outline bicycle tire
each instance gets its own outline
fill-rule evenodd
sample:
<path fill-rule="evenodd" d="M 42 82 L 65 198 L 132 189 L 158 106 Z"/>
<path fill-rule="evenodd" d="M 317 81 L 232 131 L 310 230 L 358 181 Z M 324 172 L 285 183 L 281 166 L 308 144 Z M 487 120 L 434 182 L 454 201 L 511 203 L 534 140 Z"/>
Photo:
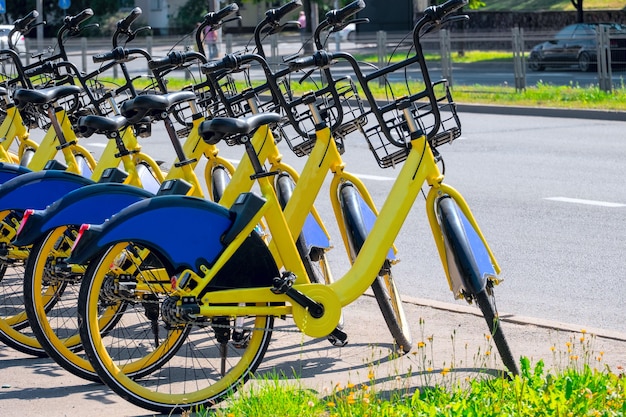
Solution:
<path fill-rule="evenodd" d="M 470 243 L 461 222 L 457 206 L 453 199 L 448 197 L 441 197 L 437 204 L 441 227 L 445 239 L 451 250 L 456 265 L 465 282 L 478 282 L 483 279 Z M 465 292 L 476 303 L 487 323 L 491 335 L 497 348 L 504 366 L 514 375 L 520 374 L 518 368 L 505 337 L 497 311 L 493 302 L 493 284 L 488 280 L 482 288 L 471 289 L 472 285 L 466 285 Z"/>
<path fill-rule="evenodd" d="M 374 279 L 371 286 L 375 297 L 387 326 L 398 348 L 405 353 L 410 352 L 412 345 L 412 339 L 410 327 L 403 308 L 401 297 L 387 261 L 385 265 Z M 348 239 L 350 246 L 350 255 L 354 261 L 363 245 L 369 233 L 363 215 L 359 200 L 362 200 L 356 187 L 347 181 L 340 188 L 339 197 Z"/>
<path fill-rule="evenodd" d="M 91 261 L 82 283 L 79 298 L 80 333 L 86 353 L 103 382 L 126 400 L 140 407 L 165 414 L 169 414 L 204 405 L 210 406 L 236 391 L 254 372 L 262 360 L 270 342 L 273 326 L 273 316 L 246 317 L 246 325 L 251 325 L 250 338 L 245 345 L 238 347 L 228 342 L 221 345 L 214 334 L 213 323 L 217 324 L 217 318 L 197 324 L 170 325 L 157 348 L 151 341 L 150 331 L 146 331 L 146 321 L 141 312 L 136 316 L 137 305 L 129 304 L 125 315 L 110 333 L 103 337 L 98 324 L 100 299 L 104 293 L 103 288 L 115 276 L 119 261 L 129 246 L 138 246 L 130 241 L 111 245 Z M 127 372 L 146 362 L 161 362 L 150 374 L 144 372 L 140 378 Z M 159 285 L 147 285 L 148 293 L 162 301 L 167 290 Z M 137 273 L 137 283 L 154 281 L 157 277 L 147 268 Z M 165 265 L 164 257 L 150 248 L 153 267 L 158 268 Z M 225 357 L 219 356 L 223 348 L 229 353 Z M 231 324 L 234 319 L 223 318 Z M 228 367 L 228 372 L 222 372 L 223 367 Z M 161 360 L 164 355 L 168 355 L 167 360 Z"/>
<path fill-rule="evenodd" d="M 218 165 L 212 169 L 211 174 L 211 183 L 212 197 L 214 202 L 219 202 L 230 181 L 231 177 L 229 172 L 224 166 Z"/>
<path fill-rule="evenodd" d="M 327 266 L 328 264 L 323 248 L 312 248 L 312 250 L 307 250 L 305 239 L 301 233 L 295 243 L 306 270 L 311 282 L 318 283 L 329 284 L 333 282 L 331 275 L 329 275 Z M 276 180 L 276 192 L 282 208 L 284 209 L 292 194 L 295 184 L 291 176 L 285 173 L 280 173 Z"/>
<path fill-rule="evenodd" d="M 0 341 L 22 353 L 38 357 L 47 357 L 46 353 L 32 333 L 24 308 L 23 291 L 24 263 L 23 259 L 8 259 L 0 261 L 0 270 L 2 274 L 0 282 Z M 11 240 L 15 227 L 14 220 L 21 220 L 21 212 L 18 219 L 12 219 L 12 213 L 18 213 L 11 210 L 0 211 L 0 223 L 7 234 L 5 240 Z M 51 299 L 47 307 L 54 304 L 55 300 Z"/>
<path fill-rule="evenodd" d="M 100 382 L 100 378 L 82 352 L 82 343 L 80 339 L 77 315 L 78 294 L 82 279 L 82 273 L 61 273 L 56 270 L 57 260 L 66 258 L 70 254 L 74 233 L 79 228 L 75 226 L 60 226 L 50 231 L 41 239 L 34 243 L 27 261 L 24 276 L 24 303 L 27 316 L 33 333 L 43 349 L 60 366 L 74 375 L 90 381 Z M 116 319 L 120 315 L 111 315 L 111 320 L 104 329 L 105 332 L 116 325 Z M 52 296 L 56 298 L 55 305 L 45 309 L 46 299 Z M 126 305 L 119 305 L 118 309 L 123 309 Z M 62 288 L 62 293 L 56 290 Z"/>

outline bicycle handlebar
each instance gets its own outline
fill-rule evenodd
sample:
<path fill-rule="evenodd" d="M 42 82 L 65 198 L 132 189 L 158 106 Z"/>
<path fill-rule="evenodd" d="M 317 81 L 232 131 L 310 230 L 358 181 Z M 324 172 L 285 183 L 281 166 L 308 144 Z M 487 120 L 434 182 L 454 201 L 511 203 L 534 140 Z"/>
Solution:
<path fill-rule="evenodd" d="M 205 15 L 204 20 L 208 25 L 219 25 L 223 19 L 235 13 L 239 10 L 239 6 L 235 3 L 233 3 L 228 5 L 220 10 L 216 12 L 210 12 Z"/>
<path fill-rule="evenodd" d="M 267 23 L 278 23 L 284 16 L 302 6 L 302 0 L 293 0 L 277 9 L 271 9 L 265 12 L 266 18 Z"/>
<path fill-rule="evenodd" d="M 70 28 L 76 27 L 86 20 L 92 17 L 95 14 L 91 8 L 87 8 L 78 14 L 74 16 L 67 16 L 64 20 L 65 25 Z"/>
<path fill-rule="evenodd" d="M 179 66 L 186 63 L 194 60 L 198 60 L 206 64 L 206 57 L 198 52 L 192 51 L 183 52 L 175 51 L 171 51 L 166 57 L 155 59 L 150 60 L 148 63 L 149 69 L 153 70 L 171 66 Z"/>
<path fill-rule="evenodd" d="M 124 32 L 128 31 L 133 22 L 142 14 L 142 9 L 138 7 L 134 7 L 136 8 L 132 9 L 129 15 L 117 23 L 117 29 Z"/>
<path fill-rule="evenodd" d="M 138 55 L 142 55 L 150 61 L 151 58 L 147 51 L 141 49 L 135 48 L 130 48 L 116 47 L 110 51 L 103 53 L 94 55 L 92 58 L 94 63 L 99 63 L 107 61 L 122 61 L 126 59 L 131 55 L 135 54 Z"/>
<path fill-rule="evenodd" d="M 14 23 L 14 27 L 16 31 L 22 32 L 26 31 L 31 24 L 39 17 L 39 13 L 35 10 L 32 10 L 29 14 L 24 17 L 20 19 L 17 19 Z"/>
<path fill-rule="evenodd" d="M 329 25 L 339 24 L 342 23 L 350 17 L 362 10 L 366 7 L 365 0 L 357 0 L 340 9 L 332 10 L 326 13 L 325 17 Z"/>

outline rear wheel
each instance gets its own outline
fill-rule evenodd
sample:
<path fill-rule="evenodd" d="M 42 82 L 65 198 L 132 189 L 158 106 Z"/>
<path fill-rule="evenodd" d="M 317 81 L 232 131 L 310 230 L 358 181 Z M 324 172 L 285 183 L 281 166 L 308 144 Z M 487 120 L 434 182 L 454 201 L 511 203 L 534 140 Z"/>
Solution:
<path fill-rule="evenodd" d="M 29 252 L 29 248 L 17 251 L 9 243 L 15 235 L 17 226 L 21 220 L 22 216 L 20 212 L 7 210 L 0 213 L 0 232 L 6 253 L 0 263 L 0 341 L 13 348 L 25 354 L 41 357 L 47 356 L 45 351 L 32 333 L 24 307 L 23 287 L 24 273 L 24 264 Z M 48 308 L 56 302 L 56 298 L 51 297 L 45 306 Z M 59 291 L 64 290 L 60 287 Z"/>
<path fill-rule="evenodd" d="M 528 66 L 531 71 L 542 71 L 546 68 L 545 67 L 540 61 L 538 57 L 534 55 L 531 55 L 528 60 Z"/>
<path fill-rule="evenodd" d="M 465 230 L 456 204 L 453 199 L 445 197 L 439 200 L 439 215 L 445 240 L 450 249 L 450 255 L 454 257 L 453 261 L 464 282 L 464 292 L 467 299 L 476 302 L 486 321 L 490 332 L 505 367 L 513 374 L 517 375 L 519 371 L 503 332 L 502 323 L 495 307 L 495 299 L 493 289 L 493 281 L 485 278 Z"/>
<path fill-rule="evenodd" d="M 390 262 L 386 260 L 385 264 L 372 283 L 372 289 L 386 324 L 399 349 L 407 354 L 411 349 L 412 341 L 410 329 L 403 307 L 401 297 L 392 274 Z M 356 187 L 349 183 L 344 183 L 340 191 L 340 199 L 350 244 L 351 258 L 355 259 L 368 236 L 369 230 L 363 215 L 363 201 Z"/>
<path fill-rule="evenodd" d="M 64 264 L 61 260 L 68 257 L 77 232 L 77 226 L 61 226 L 52 230 L 42 239 L 34 245 L 26 265 L 24 280 L 24 300 L 27 316 L 33 332 L 44 350 L 62 367 L 75 375 L 88 380 L 99 382 L 100 378 L 84 355 L 78 329 L 77 309 L 79 289 L 86 266 Z M 115 326 L 116 320 L 121 314 L 108 314 L 109 323 L 101 322 L 106 331 Z M 56 303 L 50 308 L 45 308 L 47 300 L 52 297 L 56 298 Z M 116 304 L 114 308 L 125 308 L 125 304 Z"/>
<path fill-rule="evenodd" d="M 167 414 L 203 405 L 210 406 L 232 393 L 248 379 L 261 362 L 269 344 L 273 325 L 273 317 L 216 317 L 177 323 L 160 315 L 164 311 L 171 311 L 173 299 L 168 298 L 171 290 L 163 256 L 151 249 L 143 267 L 134 262 L 137 253 L 144 253 L 147 248 L 128 242 L 112 245 L 91 261 L 82 284 L 79 299 L 80 332 L 87 355 L 104 382 L 117 393 L 135 405 Z M 100 323 L 103 317 L 103 306 L 120 302 L 123 298 L 129 303 L 117 325 L 107 334 L 103 334 Z M 245 344 L 234 336 L 242 328 L 247 331 Z M 145 372 L 146 366 L 151 366 L 150 372 Z"/>

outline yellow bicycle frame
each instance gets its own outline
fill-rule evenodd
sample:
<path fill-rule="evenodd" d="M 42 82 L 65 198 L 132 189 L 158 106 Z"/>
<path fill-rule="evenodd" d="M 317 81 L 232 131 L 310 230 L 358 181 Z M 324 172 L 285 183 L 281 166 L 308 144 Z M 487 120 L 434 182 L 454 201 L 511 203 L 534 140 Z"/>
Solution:
<path fill-rule="evenodd" d="M 29 148 L 37 149 L 38 145 L 30 139 L 28 131 L 24 125 L 20 114 L 15 105 L 11 103 L 7 105 L 5 118 L 0 126 L 0 162 L 9 162 L 19 164 L 25 150 Z M 9 150 L 16 138 L 19 143 L 18 152 L 16 155 Z"/>
<path fill-rule="evenodd" d="M 266 202 L 256 215 L 218 259 L 212 267 L 201 269 L 202 277 L 196 276 L 199 284 L 193 290 L 177 289 L 178 294 L 185 296 L 201 295 L 203 289 L 232 255 L 263 216 L 272 235 L 272 253 L 276 259 L 281 259 L 286 269 L 296 274 L 297 278 L 294 288 L 324 306 L 325 312 L 321 318 L 314 318 L 301 306 L 293 302 L 287 295 L 274 293 L 267 288 L 249 288 L 212 291 L 201 297 L 200 315 L 209 316 L 280 315 L 291 312 L 297 325 L 305 334 L 315 337 L 324 337 L 337 326 L 341 307 L 348 305 L 364 293 L 370 287 L 373 277 L 372 271 L 380 270 L 391 247 L 425 182 L 430 186 L 426 208 L 431 227 L 447 278 L 450 283 L 443 237 L 435 211 L 435 200 L 438 196 L 447 195 L 454 199 L 477 232 L 486 247 L 497 274 L 500 269 L 466 202 L 457 191 L 443 183 L 443 178 L 426 138 L 422 136 L 412 141 L 409 154 L 384 204 L 370 233 L 350 270 L 340 279 L 327 286 L 308 283 L 291 237 L 301 230 L 307 212 L 298 208 L 312 206 L 316 196 L 315 190 L 320 190 L 326 174 L 332 167 L 340 167 L 340 155 L 328 127 L 317 132 L 317 141 L 301 173 L 300 178 L 283 214 L 273 189 L 266 177 L 257 179 Z M 267 303 L 286 303 L 287 307 L 273 307 Z"/>

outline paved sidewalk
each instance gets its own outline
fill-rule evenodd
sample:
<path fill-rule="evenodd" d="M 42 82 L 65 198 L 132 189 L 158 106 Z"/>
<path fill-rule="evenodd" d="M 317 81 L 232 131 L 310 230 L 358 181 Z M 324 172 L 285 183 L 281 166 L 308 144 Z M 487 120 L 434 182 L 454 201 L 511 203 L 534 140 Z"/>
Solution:
<path fill-rule="evenodd" d="M 266 357 L 259 370 L 261 374 L 280 372 L 293 382 L 315 390 L 322 395 L 336 385 L 375 383 L 379 392 L 404 388 L 412 390 L 439 382 L 448 383 L 483 372 L 492 373 L 503 367 L 485 335 L 487 327 L 478 310 L 461 302 L 452 304 L 419 299 L 407 299 L 405 308 L 412 325 L 414 348 L 412 352 L 402 357 L 394 357 L 391 338 L 373 297 L 364 296 L 344 310 L 347 331 L 351 342 L 343 348 L 332 347 L 326 340 L 312 339 L 297 333 L 276 331 Z M 66 372 L 49 359 L 34 359 L 0 344 L 0 416 L 150 416 L 155 414 L 126 402 L 104 386 L 84 381 Z M 525 356 L 533 362 L 543 359 L 548 367 L 569 363 L 571 355 L 579 355 L 579 362 L 586 353 L 589 361 L 600 369 L 607 365 L 614 371 L 626 367 L 626 334 L 574 325 L 508 315 L 501 313 L 505 320 L 505 334 L 516 357 Z M 294 329 L 286 322 L 277 321 L 278 329 Z M 441 371 L 452 367 L 452 371 L 443 376 Z M 418 349 L 417 342 L 424 342 L 425 346 Z M 573 350 L 568 354 L 568 341 Z"/>

